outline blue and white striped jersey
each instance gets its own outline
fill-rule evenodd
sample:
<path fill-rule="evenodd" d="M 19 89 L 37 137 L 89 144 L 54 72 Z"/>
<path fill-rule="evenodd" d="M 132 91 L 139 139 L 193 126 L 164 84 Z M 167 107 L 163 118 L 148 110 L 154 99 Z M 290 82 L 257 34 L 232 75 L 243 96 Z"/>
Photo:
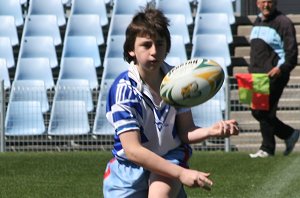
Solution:
<path fill-rule="evenodd" d="M 115 80 L 110 89 L 107 100 L 107 112 L 106 116 L 108 120 L 113 126 L 115 130 L 114 141 L 113 155 L 118 158 L 126 158 L 125 154 L 120 141 L 119 136 L 122 133 L 128 131 L 135 130 L 140 132 L 142 145 L 157 154 L 161 156 L 165 154 L 169 151 L 181 145 L 181 142 L 176 132 L 174 125 L 176 115 L 189 110 L 190 109 L 180 108 L 178 109 L 165 103 L 162 101 L 159 106 L 153 102 L 153 98 L 147 85 L 142 81 L 135 65 L 131 64 L 128 71 L 124 72 Z M 166 73 L 173 68 L 165 63 L 162 66 L 162 71 Z"/>

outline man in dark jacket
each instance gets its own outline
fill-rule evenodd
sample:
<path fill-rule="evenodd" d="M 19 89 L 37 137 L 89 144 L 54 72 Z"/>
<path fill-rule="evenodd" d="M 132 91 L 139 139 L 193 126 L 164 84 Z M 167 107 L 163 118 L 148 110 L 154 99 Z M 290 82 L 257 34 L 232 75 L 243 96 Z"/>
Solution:
<path fill-rule="evenodd" d="M 257 0 L 257 7 L 259 8 L 260 12 L 254 23 L 250 38 L 250 43 L 251 47 L 249 73 L 267 73 L 270 79 L 270 83 L 269 110 L 257 110 L 251 109 L 253 117 L 259 122 L 262 136 L 262 143 L 258 152 L 249 155 L 251 158 L 264 157 L 268 157 L 275 154 L 275 146 L 276 148 L 275 136 L 285 141 L 286 147 L 284 155 L 290 154 L 299 138 L 299 131 L 284 123 L 275 115 L 278 107 L 278 103 L 283 91 L 289 80 L 291 71 L 293 70 L 297 63 L 297 59 L 298 51 L 295 33 L 295 29 L 290 19 L 283 14 L 276 8 L 277 0 Z"/>

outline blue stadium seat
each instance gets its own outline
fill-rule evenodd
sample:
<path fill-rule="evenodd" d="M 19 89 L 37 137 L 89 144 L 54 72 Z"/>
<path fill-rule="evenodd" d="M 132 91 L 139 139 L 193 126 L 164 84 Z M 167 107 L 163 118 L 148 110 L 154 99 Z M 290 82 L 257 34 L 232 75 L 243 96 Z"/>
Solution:
<path fill-rule="evenodd" d="M 171 47 L 170 51 L 167 56 L 166 60 L 167 64 L 169 60 L 167 59 L 170 58 L 175 57 L 180 58 L 180 62 L 182 63 L 186 61 L 187 60 L 187 56 L 186 49 L 184 42 L 184 38 L 182 36 L 178 35 L 171 35 Z"/>
<path fill-rule="evenodd" d="M 9 37 L 11 42 L 11 45 L 14 46 L 19 45 L 19 40 L 17 32 L 17 28 L 15 24 L 15 20 L 13 16 L 10 16 L 0 15 L 0 37 Z"/>
<path fill-rule="evenodd" d="M 88 115 L 86 110 L 85 103 L 82 101 L 54 101 L 52 108 L 51 113 L 48 130 L 48 134 L 51 135 L 59 136 L 64 135 L 84 135 L 89 133 L 90 129 L 88 118 Z"/>
<path fill-rule="evenodd" d="M 133 16 L 132 14 L 115 14 L 117 15 L 112 15 L 112 16 L 109 29 L 108 32 L 107 40 L 109 41 L 111 38 L 111 36 L 121 35 L 125 35 L 125 32 L 127 27 L 131 21 Z"/>
<path fill-rule="evenodd" d="M 74 14 L 70 16 L 66 32 L 67 36 L 93 36 L 97 39 L 97 44 L 100 45 L 104 44 L 104 38 L 102 30 L 102 26 L 100 24 L 100 19 L 98 15 L 92 14 L 83 14 L 85 15 L 79 14 Z"/>
<path fill-rule="evenodd" d="M 228 44 L 233 42 L 233 38 L 230 23 L 229 25 L 228 15 L 224 13 L 200 13 L 195 20 L 195 24 L 193 34 L 193 41 L 197 34 L 222 34 L 226 35 L 227 40 Z M 213 20 L 213 25 L 212 23 Z"/>
<path fill-rule="evenodd" d="M 107 60 L 107 58 L 123 58 L 123 47 L 122 47 L 125 41 L 125 35 L 113 35 L 115 36 L 110 36 L 110 38 L 111 39 L 107 40 L 107 46 L 106 48 L 104 60 Z"/>
<path fill-rule="evenodd" d="M 0 37 L 0 57 L 1 59 L 5 59 L 7 68 L 10 68 L 15 66 L 14 54 L 13 53 L 13 48 L 10 41 L 9 37 Z"/>
<path fill-rule="evenodd" d="M 5 121 L 5 135 L 8 136 L 17 136 L 38 135 L 42 135 L 45 131 L 44 119 L 43 116 L 41 108 L 40 102 L 34 101 L 11 101 L 13 102 L 9 102 Z"/>
<path fill-rule="evenodd" d="M 0 61 L 0 80 L 3 80 L 4 82 L 4 88 L 5 90 L 10 88 L 11 87 L 11 83 L 10 81 L 8 69 L 6 65 L 6 60 L 1 58 Z"/>
<path fill-rule="evenodd" d="M 115 133 L 114 129 L 110 123 L 108 121 L 106 117 L 106 101 L 99 101 L 98 104 L 96 112 L 96 116 L 94 122 L 93 129 L 92 133 L 96 135 L 110 135 Z"/>
<path fill-rule="evenodd" d="M 160 0 L 156 2 L 158 3 L 157 8 L 162 10 L 165 14 L 182 14 L 185 16 L 186 20 L 186 24 L 189 25 L 193 24 L 193 18 L 191 9 L 189 1 L 185 0 L 176 0 L 176 4 L 174 1 L 175 0 Z"/>
<path fill-rule="evenodd" d="M 48 1 L 42 0 L 30 0 L 29 5 L 28 14 L 31 15 L 54 15 L 58 18 L 57 19 L 58 26 L 64 26 L 66 23 L 66 19 L 63 5 L 62 0 L 52 0 Z"/>
<path fill-rule="evenodd" d="M 102 81 L 101 82 L 100 92 L 98 98 L 98 102 L 102 101 L 106 101 L 108 92 L 109 92 L 109 90 L 115 79 L 106 79 Z"/>
<path fill-rule="evenodd" d="M 199 34 L 201 35 L 196 35 L 196 37 L 194 41 L 191 54 L 191 58 L 195 58 L 199 57 L 203 58 L 218 57 L 223 57 L 225 60 L 225 65 L 230 67 L 231 63 L 231 58 L 228 45 L 226 36 L 222 34 Z"/>
<path fill-rule="evenodd" d="M 169 30 L 171 35 L 179 35 L 183 36 L 184 42 L 186 44 L 190 43 L 190 37 L 189 33 L 188 26 L 186 23 L 186 20 L 185 15 L 181 14 L 166 14 L 166 16 L 170 21 L 170 25 Z"/>
<path fill-rule="evenodd" d="M 133 15 L 137 13 L 137 12 L 141 10 L 141 7 L 145 7 L 148 1 L 146 0 L 125 0 L 127 1 L 121 0 L 114 0 L 114 5 L 112 13 L 112 15 L 121 14 L 128 14 Z"/>
<path fill-rule="evenodd" d="M 108 24 L 108 19 L 106 7 L 104 0 L 73 0 L 72 5 L 71 14 L 95 14 L 99 16 L 100 18 L 100 22 L 101 26 L 104 26 Z"/>
<path fill-rule="evenodd" d="M 165 60 L 165 62 L 171 66 L 176 66 L 181 64 L 182 63 L 183 63 L 179 57 L 173 57 L 167 56 Z"/>
<path fill-rule="evenodd" d="M 26 37 L 35 36 L 48 36 L 53 38 L 54 44 L 56 46 L 61 44 L 62 42 L 60 31 L 57 21 L 57 17 L 54 15 L 31 15 L 27 17 L 25 24 L 24 30 L 24 34 L 22 34 Z"/>
<path fill-rule="evenodd" d="M 113 58 L 108 58 L 105 60 L 104 61 L 104 67 L 102 75 L 102 78 L 103 80 L 108 79 L 115 79 L 118 75 L 124 71 L 128 70 L 130 64 L 126 62 L 123 58 L 119 57 L 115 57 Z"/>
<path fill-rule="evenodd" d="M 64 45 L 63 51 L 62 58 L 69 57 L 77 57 L 92 58 L 94 62 L 94 66 L 97 67 L 101 66 L 100 54 L 99 51 L 97 43 L 96 38 L 91 36 L 67 36 L 66 41 Z"/>
<path fill-rule="evenodd" d="M 90 89 L 88 80 L 80 79 L 60 79 L 57 83 L 55 91 L 54 100 L 55 101 L 82 101 L 85 103 L 86 111 L 89 112 L 93 111 L 94 108 L 93 104 L 92 93 Z"/>
<path fill-rule="evenodd" d="M 58 66 L 58 62 L 57 57 L 56 50 L 52 37 L 46 36 L 35 36 L 33 37 L 26 37 L 22 40 L 19 55 L 19 59 L 22 58 L 47 58 L 50 60 L 50 64 L 51 68 L 54 68 Z"/>
<path fill-rule="evenodd" d="M 93 89 L 97 89 L 99 85 L 98 82 L 96 70 L 94 63 L 92 58 L 79 58 L 73 57 L 75 58 L 64 58 L 61 62 L 60 70 L 59 75 L 59 80 L 62 79 L 76 79 L 80 80 L 85 79 L 83 80 L 88 80 L 91 91 Z"/>
<path fill-rule="evenodd" d="M 196 126 L 203 127 L 209 127 L 215 123 L 219 121 L 223 120 L 223 116 L 221 108 L 221 105 L 219 100 L 215 100 L 211 99 L 206 102 L 202 104 L 191 108 L 193 116 L 194 124 L 195 122 Z"/>
<path fill-rule="evenodd" d="M 40 102 L 42 112 L 45 113 L 50 110 L 49 109 L 49 105 L 47 96 L 47 92 L 45 86 L 44 81 L 38 80 L 15 80 L 12 85 L 10 97 L 10 101 L 35 101 Z"/>
<path fill-rule="evenodd" d="M 230 24 L 234 24 L 235 22 L 235 17 L 233 9 L 232 1 L 230 0 L 226 0 L 218 1 L 218 3 L 214 2 L 216 1 L 208 0 L 198 0 L 198 3 L 196 15 L 202 13 L 200 14 L 207 13 L 226 13 L 228 16 L 229 22 Z M 214 25 L 213 23 L 212 25 Z"/>
<path fill-rule="evenodd" d="M 50 89 L 54 87 L 54 82 L 49 60 L 48 58 L 22 58 L 18 60 L 18 64 L 16 69 L 15 76 L 14 80 L 40 80 L 44 81 L 44 82 L 46 89 Z"/>
<path fill-rule="evenodd" d="M 15 20 L 15 24 L 18 28 L 18 26 L 22 26 L 24 23 L 24 21 L 22 11 L 22 7 L 20 3 L 20 0 L 1 0 L 0 3 L 0 15 L 6 15 L 13 16 Z"/>

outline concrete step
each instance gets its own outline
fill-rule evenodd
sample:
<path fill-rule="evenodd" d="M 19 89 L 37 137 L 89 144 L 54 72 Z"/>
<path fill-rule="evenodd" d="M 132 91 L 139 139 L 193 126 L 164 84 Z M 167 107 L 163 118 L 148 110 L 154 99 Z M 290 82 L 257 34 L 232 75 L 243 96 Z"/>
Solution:
<path fill-rule="evenodd" d="M 250 110 L 248 111 L 236 111 L 232 110 L 230 113 L 230 118 L 232 119 L 236 119 L 242 131 L 258 131 L 259 129 L 259 123 L 255 120 L 251 114 Z M 279 110 L 277 113 L 278 118 L 287 124 L 295 128 L 300 129 L 300 111 L 294 110 L 296 111 L 283 110 Z"/>
<path fill-rule="evenodd" d="M 232 63 L 232 65 L 246 65 L 250 64 L 250 57 L 249 55 L 247 56 L 233 56 L 231 57 Z M 297 61 L 299 65 L 300 62 L 300 55 L 298 53 Z"/>
<path fill-rule="evenodd" d="M 250 54 L 250 50 L 251 50 L 250 46 L 236 46 L 234 50 L 234 56 L 237 57 L 248 57 Z M 298 52 L 300 49 L 300 45 L 298 45 Z M 298 58 L 299 60 L 300 56 L 298 53 Z"/>
<path fill-rule="evenodd" d="M 241 151 L 254 152 L 258 150 L 261 144 L 262 139 L 260 131 L 255 133 L 251 132 L 252 133 L 241 133 L 237 136 L 233 136 L 230 138 L 231 144 L 235 146 L 238 150 L 239 151 Z M 284 141 L 276 137 L 276 151 L 278 151 L 283 152 L 286 147 Z M 300 142 L 297 142 L 294 151 L 300 151 Z"/>
<path fill-rule="evenodd" d="M 251 25 L 240 25 L 238 26 L 237 27 L 237 35 L 240 36 L 249 36 L 253 26 Z M 300 34 L 300 26 L 298 23 L 297 25 L 293 25 L 295 26 L 296 34 Z"/>
<path fill-rule="evenodd" d="M 234 74 L 239 73 L 248 73 L 248 66 L 237 66 L 233 68 L 233 77 L 234 75 Z M 291 73 L 291 76 L 294 77 L 300 77 L 300 65 L 297 65 L 293 70 Z"/>
<path fill-rule="evenodd" d="M 236 25 L 252 25 L 254 22 L 257 16 L 258 15 L 250 15 L 246 16 L 237 16 L 236 19 Z M 300 14 L 287 14 L 287 15 L 291 20 L 294 24 L 300 24 Z"/>

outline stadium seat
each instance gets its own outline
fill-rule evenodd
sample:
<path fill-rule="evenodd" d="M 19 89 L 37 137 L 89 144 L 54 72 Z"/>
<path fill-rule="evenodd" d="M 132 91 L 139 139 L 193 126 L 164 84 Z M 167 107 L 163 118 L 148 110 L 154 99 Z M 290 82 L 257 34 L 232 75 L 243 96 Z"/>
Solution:
<path fill-rule="evenodd" d="M 121 0 L 114 0 L 114 8 L 113 6 L 112 16 L 118 14 L 126 14 L 133 15 L 140 11 L 142 7 L 145 7 L 148 1 L 146 0 L 125 0 L 127 1 Z"/>
<path fill-rule="evenodd" d="M 91 36 L 67 36 L 66 41 L 64 45 L 63 51 L 62 58 L 69 57 L 79 57 L 92 58 L 94 62 L 94 66 L 97 67 L 101 66 L 100 54 L 99 51 L 97 43 L 96 38 Z"/>
<path fill-rule="evenodd" d="M 222 34 L 199 34 L 201 35 L 196 35 L 196 37 L 194 41 L 191 54 L 191 58 L 203 57 L 207 58 L 212 57 L 223 57 L 225 60 L 225 65 L 230 67 L 231 63 L 231 58 L 227 41 L 226 36 Z"/>
<path fill-rule="evenodd" d="M 18 60 L 17 68 L 16 69 L 15 76 L 14 80 L 40 80 L 44 81 L 45 87 L 46 89 L 50 89 L 54 87 L 54 82 L 49 60 L 48 58 L 22 58 Z"/>
<path fill-rule="evenodd" d="M 209 0 L 198 0 L 198 3 L 196 15 L 198 14 L 209 13 L 226 13 L 228 16 L 229 22 L 230 24 L 234 24 L 235 22 L 235 17 L 233 9 L 232 1 L 230 0 L 225 0 L 219 1 L 217 4 L 215 1 Z M 212 25 L 214 25 L 213 23 Z"/>
<path fill-rule="evenodd" d="M 11 68 L 15 66 L 14 54 L 13 53 L 13 48 L 10 41 L 9 37 L 0 37 L 0 57 L 1 59 L 5 59 L 6 63 L 6 66 L 9 68 Z"/>
<path fill-rule="evenodd" d="M 106 117 L 106 101 L 99 101 L 98 104 L 96 112 L 96 116 L 94 122 L 93 130 L 92 133 L 96 135 L 111 135 L 115 133 L 114 129 L 110 123 L 108 121 Z"/>
<path fill-rule="evenodd" d="M 123 58 L 119 57 L 115 57 L 113 58 L 108 58 L 105 60 L 104 61 L 104 67 L 102 75 L 102 78 L 103 80 L 108 79 L 114 79 L 121 73 L 127 70 L 128 70 L 129 66 L 130 66 L 128 62 L 126 62 Z"/>
<path fill-rule="evenodd" d="M 94 63 L 92 58 L 80 58 L 73 57 L 75 58 L 64 58 L 61 62 L 60 70 L 59 75 L 59 80 L 64 79 L 76 79 L 80 80 L 85 79 L 83 80 L 88 80 L 91 91 L 93 89 L 97 89 L 99 85 L 98 82 L 96 70 Z"/>
<path fill-rule="evenodd" d="M 108 92 L 109 92 L 111 85 L 114 83 L 115 79 L 106 79 L 102 81 L 101 80 L 100 94 L 99 92 L 98 100 L 101 101 L 106 101 Z"/>
<path fill-rule="evenodd" d="M 186 44 L 190 43 L 190 37 L 189 33 L 188 26 L 186 23 L 186 20 L 184 15 L 182 14 L 166 14 L 166 17 L 170 20 L 170 24 L 169 29 L 171 35 L 179 35 L 183 36 L 184 42 Z"/>
<path fill-rule="evenodd" d="M 93 111 L 93 104 L 92 93 L 90 89 L 88 80 L 78 79 L 60 79 L 57 83 L 55 91 L 54 99 L 55 103 L 57 101 L 82 101 L 85 103 L 86 111 L 89 112 Z"/>
<path fill-rule="evenodd" d="M 107 40 L 107 46 L 106 48 L 104 60 L 107 60 L 107 58 L 123 58 L 123 47 L 122 47 L 125 41 L 125 35 L 113 35 L 115 36 L 110 36 L 110 38 L 111 39 Z"/>
<path fill-rule="evenodd" d="M 221 105 L 219 100 L 215 100 L 211 99 L 206 102 L 202 104 L 191 108 L 193 116 L 194 124 L 195 122 L 196 126 L 203 127 L 209 127 L 215 123 L 219 121 L 223 120 L 223 116 L 221 108 Z"/>
<path fill-rule="evenodd" d="M 107 94 L 111 85 L 118 76 L 118 75 L 127 70 L 130 66 L 130 64 L 123 60 L 125 59 L 121 58 L 108 58 L 105 62 L 106 65 L 105 65 L 103 70 L 101 84 L 100 86 L 99 101 L 105 101 L 106 99 Z"/>
<path fill-rule="evenodd" d="M 8 69 L 6 65 L 6 60 L 1 58 L 0 61 L 0 80 L 3 80 L 4 82 L 4 89 L 6 90 L 10 88 L 11 87 L 11 83 L 10 81 Z"/>
<path fill-rule="evenodd" d="M 9 37 L 11 42 L 11 45 L 14 46 L 19 45 L 19 40 L 17 32 L 17 28 L 15 24 L 15 20 L 13 16 L 10 16 L 0 15 L 0 37 Z"/>
<path fill-rule="evenodd" d="M 162 10 L 165 14 L 182 14 L 184 15 L 186 20 L 186 24 L 189 25 L 193 24 L 193 18 L 191 9 L 190 4 L 187 0 L 176 0 L 176 4 L 174 1 L 175 0 L 160 0 L 156 2 L 158 3 L 157 8 Z"/>
<path fill-rule="evenodd" d="M 117 15 L 112 15 L 112 16 L 109 29 L 108 32 L 107 40 L 109 41 L 111 38 L 111 36 L 121 35 L 125 35 L 126 29 L 130 22 L 131 22 L 133 15 L 131 14 L 115 14 Z"/>
<path fill-rule="evenodd" d="M 21 26 L 25 23 L 24 22 L 22 11 L 22 7 L 20 3 L 20 0 L 1 0 L 0 3 L 0 15 L 6 15 L 13 16 L 15 20 L 14 19 L 16 27 Z"/>
<path fill-rule="evenodd" d="M 19 59 L 22 58 L 47 58 L 50 60 L 50 64 L 51 68 L 54 68 L 58 66 L 58 62 L 57 57 L 56 50 L 52 37 L 46 36 L 35 36 L 33 37 L 26 37 L 22 40 L 19 55 Z"/>
<path fill-rule="evenodd" d="M 42 0 L 30 0 L 29 4 L 28 15 L 54 15 L 58 18 L 57 19 L 58 26 L 64 26 L 66 23 L 66 19 L 63 5 L 62 0 L 54 0 L 48 1 Z"/>
<path fill-rule="evenodd" d="M 71 13 L 72 14 L 95 14 L 99 16 L 100 18 L 100 22 L 101 26 L 104 26 L 108 24 L 108 19 L 106 7 L 104 0 L 73 0 L 72 4 Z"/>
<path fill-rule="evenodd" d="M 227 40 L 228 44 L 233 42 L 233 38 L 230 23 L 229 25 L 228 15 L 224 13 L 203 13 L 205 14 L 200 13 L 195 20 L 195 25 L 193 33 L 193 41 L 197 34 L 222 34 L 226 35 Z M 213 20 L 213 25 L 212 23 Z"/>
<path fill-rule="evenodd" d="M 81 101 L 54 101 L 52 108 L 51 113 L 48 130 L 48 134 L 51 135 L 59 136 L 64 135 L 84 135 L 89 133 L 90 129 L 88 118 L 88 116 L 85 105 L 85 102 Z"/>
<path fill-rule="evenodd" d="M 100 19 L 98 15 L 92 14 L 86 14 L 84 15 L 80 14 L 75 14 L 70 16 L 66 32 L 68 36 L 93 36 L 97 39 L 97 44 L 100 45 L 104 44 L 104 38 L 102 30 L 102 26 L 100 24 Z"/>
<path fill-rule="evenodd" d="M 8 136 L 19 136 L 38 135 L 42 135 L 45 131 L 44 119 L 43 116 L 41 108 L 40 102 L 34 101 L 11 101 L 13 102 L 9 102 L 5 121 L 5 135 Z"/>
<path fill-rule="evenodd" d="M 50 110 L 49 109 L 49 105 L 47 96 L 47 92 L 45 86 L 44 81 L 40 80 L 15 80 L 12 85 L 10 97 L 10 101 L 35 101 L 40 102 L 42 112 L 45 113 Z"/>
<path fill-rule="evenodd" d="M 187 56 L 186 49 L 184 42 L 184 38 L 182 36 L 178 35 L 171 35 L 171 47 L 170 51 L 167 56 L 166 62 L 168 63 L 168 58 L 171 57 L 176 57 L 180 58 L 180 62 L 182 63 L 186 61 L 187 60 Z"/>
<path fill-rule="evenodd" d="M 167 56 L 165 60 L 165 62 L 171 66 L 176 66 L 181 64 L 182 63 L 183 63 L 180 58 L 176 57 L 173 57 Z"/>
<path fill-rule="evenodd" d="M 48 36 L 53 38 L 54 44 L 56 46 L 61 44 L 62 42 L 60 31 L 57 21 L 57 17 L 54 15 L 31 15 L 27 17 L 25 24 L 24 30 L 24 34 L 22 34 L 26 37 L 35 36 Z"/>

